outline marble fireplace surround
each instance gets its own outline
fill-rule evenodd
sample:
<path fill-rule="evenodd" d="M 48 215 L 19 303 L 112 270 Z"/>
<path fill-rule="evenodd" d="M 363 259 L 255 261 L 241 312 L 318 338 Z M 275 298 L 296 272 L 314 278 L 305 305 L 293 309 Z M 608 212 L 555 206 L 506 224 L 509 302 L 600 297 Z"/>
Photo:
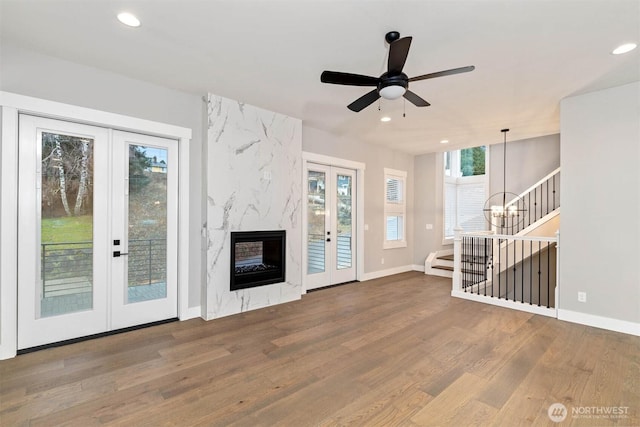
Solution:
<path fill-rule="evenodd" d="M 301 120 L 293 118 L 208 93 L 207 168 L 207 221 L 205 226 L 206 238 L 207 275 L 203 314 L 207 320 L 300 299 L 302 295 L 302 157 Z M 264 231 L 269 230 L 286 230 L 286 276 L 284 282 L 230 292 L 230 232 L 235 231 Z"/>

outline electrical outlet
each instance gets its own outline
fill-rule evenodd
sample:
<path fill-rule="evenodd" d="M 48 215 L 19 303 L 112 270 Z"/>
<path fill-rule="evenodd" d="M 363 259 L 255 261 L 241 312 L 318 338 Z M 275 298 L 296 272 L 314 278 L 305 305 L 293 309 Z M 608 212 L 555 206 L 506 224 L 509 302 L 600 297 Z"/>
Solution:
<path fill-rule="evenodd" d="M 384 264 L 384 258 L 381 258 L 381 264 Z"/>
<path fill-rule="evenodd" d="M 432 230 L 433 228 L 433 224 L 426 224 L 426 230 Z"/>
<path fill-rule="evenodd" d="M 583 303 L 587 301 L 587 296 L 586 292 L 578 292 L 578 301 Z"/>

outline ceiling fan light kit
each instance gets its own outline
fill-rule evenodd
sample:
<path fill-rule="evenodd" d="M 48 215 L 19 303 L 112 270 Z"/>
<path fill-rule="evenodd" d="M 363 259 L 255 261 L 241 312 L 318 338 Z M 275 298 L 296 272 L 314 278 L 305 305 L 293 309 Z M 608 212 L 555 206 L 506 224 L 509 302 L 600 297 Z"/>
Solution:
<path fill-rule="evenodd" d="M 321 82 L 325 83 L 356 86 L 372 86 L 376 88 L 347 105 L 349 109 L 355 112 L 359 112 L 376 101 L 381 97 L 390 100 L 394 100 L 403 97 L 418 107 L 425 107 L 430 105 L 427 101 L 408 89 L 409 82 L 422 80 L 473 71 L 476 67 L 470 66 L 436 72 L 410 78 L 402 72 L 408 55 L 412 37 L 400 38 L 399 32 L 391 31 L 386 34 L 385 39 L 389 44 L 389 50 L 387 71 L 377 78 L 371 76 L 331 71 L 323 71 L 321 75 Z"/>

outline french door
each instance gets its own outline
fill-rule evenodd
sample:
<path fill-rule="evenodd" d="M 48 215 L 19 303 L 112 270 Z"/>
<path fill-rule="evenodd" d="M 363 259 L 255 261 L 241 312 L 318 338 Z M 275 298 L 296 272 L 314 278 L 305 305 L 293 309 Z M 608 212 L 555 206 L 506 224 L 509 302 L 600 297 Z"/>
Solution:
<path fill-rule="evenodd" d="M 172 140 L 20 114 L 19 121 L 20 142 L 19 147 L 18 348 L 22 349 L 175 317 L 177 312 L 177 142 Z"/>
<path fill-rule="evenodd" d="M 355 171 L 353 170 L 309 163 L 306 172 L 307 213 L 306 224 L 306 241 L 307 249 L 306 272 L 306 286 L 307 290 L 356 280 L 356 249 L 355 230 L 356 218 Z"/>

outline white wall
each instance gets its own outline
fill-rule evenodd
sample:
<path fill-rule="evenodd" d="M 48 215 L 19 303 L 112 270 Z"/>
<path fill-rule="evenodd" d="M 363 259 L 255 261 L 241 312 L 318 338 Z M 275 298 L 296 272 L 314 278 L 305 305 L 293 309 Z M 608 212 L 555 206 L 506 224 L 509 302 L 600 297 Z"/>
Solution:
<path fill-rule="evenodd" d="M 196 307 L 200 305 L 200 282 L 196 279 L 201 277 L 202 257 L 200 232 L 202 224 L 202 165 L 202 112 L 205 103 L 198 96 L 161 87 L 108 72 L 47 56 L 31 51 L 20 49 L 3 43 L 0 50 L 1 77 L 0 82 L 0 90 L 145 119 L 185 127 L 192 129 L 193 137 L 190 143 L 190 225 L 189 275 L 190 279 L 189 298 L 189 307 Z"/>
<path fill-rule="evenodd" d="M 413 156 L 348 138 L 339 137 L 303 124 L 303 151 L 364 163 L 366 166 L 364 188 L 365 193 L 364 202 L 364 222 L 368 227 L 368 231 L 364 231 L 364 270 L 365 276 L 374 277 L 376 272 L 406 267 L 413 265 L 414 224 L 413 215 L 414 173 Z M 385 228 L 384 217 L 384 168 L 388 168 L 407 171 L 407 219 L 406 230 L 408 247 L 404 248 L 383 249 L 384 233 Z M 380 263 L 384 257 L 384 264 Z"/>
<path fill-rule="evenodd" d="M 612 324 L 635 330 L 640 335 L 640 88 L 640 81 L 622 86 L 568 98 L 561 101 L 561 136 L 562 190 L 560 290 L 561 317 L 586 323 Z M 578 291 L 587 292 L 587 302 L 581 303 L 576 300 Z"/>

